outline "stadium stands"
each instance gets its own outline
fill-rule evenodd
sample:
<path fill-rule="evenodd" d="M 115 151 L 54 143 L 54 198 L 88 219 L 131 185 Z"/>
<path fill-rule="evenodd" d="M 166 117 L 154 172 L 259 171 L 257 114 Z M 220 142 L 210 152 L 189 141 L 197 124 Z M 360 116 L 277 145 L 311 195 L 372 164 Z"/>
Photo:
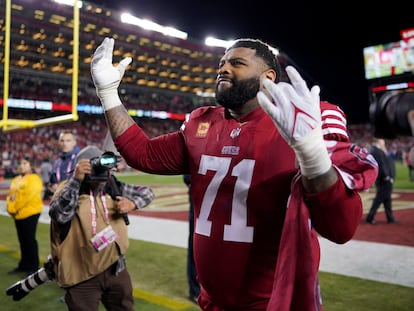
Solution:
<path fill-rule="evenodd" d="M 127 90 L 133 88 L 135 92 L 147 89 L 168 92 L 179 92 L 183 95 L 194 96 L 199 92 L 214 93 L 215 71 L 222 49 L 209 47 L 199 43 L 169 37 L 121 22 L 121 13 L 85 2 L 80 12 L 79 85 L 80 92 L 88 94 L 92 88 L 89 70 L 89 66 L 92 54 L 104 37 L 108 36 L 116 38 L 115 55 L 119 60 L 128 55 L 134 59 L 122 85 Z M 70 98 L 73 40 L 73 12 L 70 6 L 59 4 L 51 0 L 38 1 L 22 0 L 12 0 L 10 73 L 13 80 L 21 80 L 25 82 L 54 84 L 59 83 L 59 87 L 49 89 L 49 92 L 56 96 L 59 89 Z M 3 35 L 0 46 L 4 49 L 4 33 L 5 19 L 1 18 L 0 24 Z M 0 6 L 0 16 L 5 16 L 5 7 Z"/>
<path fill-rule="evenodd" d="M 95 144 L 101 147 L 106 133 L 105 122 L 90 74 L 90 63 L 93 52 L 106 36 L 116 38 L 114 62 L 128 56 L 134 59 L 125 75 L 119 91 L 123 101 L 128 109 L 132 111 L 141 110 L 133 116 L 151 137 L 179 128 L 184 116 L 196 107 L 214 103 L 214 98 L 205 95 L 213 95 L 217 64 L 223 52 L 222 48 L 210 47 L 194 40 L 177 39 L 121 22 L 121 12 L 84 1 L 80 12 L 78 112 L 81 107 L 78 121 L 28 129 L 23 129 L 0 134 L 2 176 L 7 168 L 13 170 L 19 157 L 23 154 L 33 155 L 38 166 L 45 157 L 52 159 L 58 154 L 57 141 L 57 132 L 64 127 L 77 131 L 79 145 Z M 33 120 L 58 115 L 70 108 L 72 97 L 73 24 L 73 8 L 50 0 L 12 0 L 11 13 L 11 40 L 9 98 L 36 101 L 42 100 L 53 102 L 51 110 L 40 109 L 36 107 L 18 105 L 9 108 L 9 118 Z M 3 0 L 0 4 L 0 78 L 4 78 L 6 20 L 5 15 L 5 5 Z M 354 141 L 364 145 L 370 142 L 372 130 L 363 126 L 350 127 Z M 171 119 L 156 119 L 157 113 L 145 113 L 150 111 L 171 113 Z M 402 149 L 404 145 L 411 144 L 411 140 L 407 139 L 397 143 L 396 149 Z M 287 58 L 279 55 L 283 67 L 287 64 Z M 0 91 L 4 93 L 3 83 L 0 83 Z"/>

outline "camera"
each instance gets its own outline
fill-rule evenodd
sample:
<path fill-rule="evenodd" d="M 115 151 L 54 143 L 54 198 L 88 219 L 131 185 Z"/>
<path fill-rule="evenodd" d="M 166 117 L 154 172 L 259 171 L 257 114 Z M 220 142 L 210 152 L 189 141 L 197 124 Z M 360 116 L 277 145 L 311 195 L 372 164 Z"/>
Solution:
<path fill-rule="evenodd" d="M 121 158 L 110 151 L 106 151 L 101 156 L 92 158 L 90 159 L 90 163 L 92 167 L 92 171 L 90 175 L 86 176 L 90 181 L 106 181 L 108 178 L 108 172 L 112 169 L 116 168 L 121 159 Z"/>
<path fill-rule="evenodd" d="M 25 297 L 31 291 L 40 285 L 50 280 L 53 280 L 55 276 L 53 269 L 53 263 L 50 255 L 49 255 L 46 262 L 45 261 L 44 266 L 37 271 L 23 279 L 15 283 L 6 289 L 6 294 L 9 296 L 13 296 L 13 301 L 18 301 Z"/>
<path fill-rule="evenodd" d="M 120 189 L 114 177 L 109 174 L 110 170 L 117 167 L 118 163 L 121 161 L 121 157 L 116 155 L 110 151 L 105 151 L 101 156 L 92 158 L 91 157 L 90 161 L 92 168 L 92 174 L 85 176 L 85 180 L 90 181 L 96 181 L 100 182 L 103 181 L 107 181 L 110 186 L 107 190 L 111 196 L 113 200 L 116 200 L 116 196 L 121 196 L 122 194 Z M 127 214 L 121 214 L 126 224 L 129 225 L 129 219 Z"/>
<path fill-rule="evenodd" d="M 371 124 L 374 126 L 374 136 L 380 138 L 393 139 L 402 136 L 408 137 L 409 136 L 414 136 L 414 88 L 409 89 L 395 90 L 386 91 L 380 94 L 373 94 L 371 98 L 370 110 L 369 112 Z"/>

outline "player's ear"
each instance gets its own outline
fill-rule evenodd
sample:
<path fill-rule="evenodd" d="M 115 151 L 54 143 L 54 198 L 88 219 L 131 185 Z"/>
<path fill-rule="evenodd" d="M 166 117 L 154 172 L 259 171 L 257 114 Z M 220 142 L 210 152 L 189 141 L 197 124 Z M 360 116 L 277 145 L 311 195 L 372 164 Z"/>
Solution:
<path fill-rule="evenodd" d="M 266 70 L 265 74 L 266 78 L 271 79 L 269 80 L 275 81 L 276 77 L 276 73 L 273 69 L 270 69 Z"/>

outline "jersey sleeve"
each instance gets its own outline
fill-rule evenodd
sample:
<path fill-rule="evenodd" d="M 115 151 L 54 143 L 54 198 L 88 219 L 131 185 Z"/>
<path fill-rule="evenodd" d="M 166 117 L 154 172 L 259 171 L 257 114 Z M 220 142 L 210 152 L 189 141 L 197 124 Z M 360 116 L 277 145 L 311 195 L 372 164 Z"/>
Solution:
<path fill-rule="evenodd" d="M 325 101 L 321 101 L 321 109 L 322 131 L 325 140 L 349 141 L 349 137 L 347 129 L 347 123 L 345 113 L 337 106 Z"/>
<path fill-rule="evenodd" d="M 340 108 L 324 101 L 321 105 L 322 119 L 322 126 L 325 142 L 334 167 L 338 173 L 339 179 L 336 184 L 325 190 L 319 193 L 305 194 L 305 200 L 311 214 L 312 224 L 321 235 L 337 243 L 344 243 L 351 239 L 360 221 L 362 214 L 362 201 L 360 197 L 359 192 L 369 189 L 375 182 L 378 171 L 378 167 L 374 158 L 367 149 L 352 143 L 348 134 L 345 115 Z"/>
<path fill-rule="evenodd" d="M 378 171 L 378 166 L 376 161 L 372 154 L 365 148 L 352 143 L 348 134 L 346 116 L 344 112 L 337 106 L 325 101 L 321 102 L 322 128 L 325 142 L 333 164 L 337 169 L 346 186 L 350 189 L 358 191 L 363 191 L 369 189 L 375 181 Z"/>
<path fill-rule="evenodd" d="M 125 160 L 132 168 L 145 172 L 155 174 L 182 174 L 186 156 L 184 139 L 179 131 L 166 134 L 150 139 L 138 125 L 134 124 L 115 140 L 115 146 Z"/>

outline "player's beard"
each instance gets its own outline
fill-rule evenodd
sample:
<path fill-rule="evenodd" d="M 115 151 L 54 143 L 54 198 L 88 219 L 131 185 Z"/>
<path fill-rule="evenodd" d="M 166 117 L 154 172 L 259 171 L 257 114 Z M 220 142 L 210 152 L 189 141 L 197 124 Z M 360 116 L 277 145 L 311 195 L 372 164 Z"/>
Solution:
<path fill-rule="evenodd" d="M 256 77 L 242 80 L 232 80 L 232 86 L 223 90 L 218 91 L 217 85 L 215 95 L 217 103 L 226 108 L 231 109 L 235 109 L 240 107 L 244 105 L 248 101 L 256 97 L 257 94 L 260 89 L 260 80 Z"/>

